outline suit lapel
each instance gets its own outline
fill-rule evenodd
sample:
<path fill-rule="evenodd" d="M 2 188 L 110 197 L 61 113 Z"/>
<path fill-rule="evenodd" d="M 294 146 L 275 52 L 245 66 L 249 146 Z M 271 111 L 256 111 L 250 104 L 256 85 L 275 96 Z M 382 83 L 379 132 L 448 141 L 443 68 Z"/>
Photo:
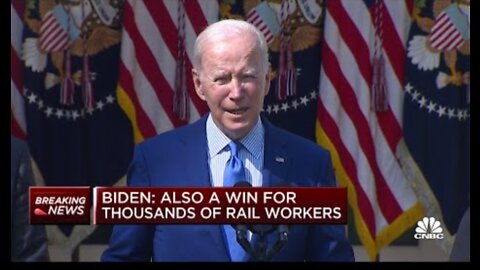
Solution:
<path fill-rule="evenodd" d="M 275 127 L 264 118 L 261 119 L 264 124 L 265 130 L 264 161 L 263 172 L 263 187 L 273 186 L 277 186 L 282 184 L 282 182 L 287 181 L 288 163 L 288 158 L 286 152 L 286 141 L 280 136 L 275 136 L 275 133 L 279 133 L 278 132 Z"/>
<path fill-rule="evenodd" d="M 179 149 L 179 154 L 182 160 L 181 162 L 185 165 L 184 172 L 179 173 L 185 175 L 185 179 L 180 179 L 185 182 L 185 186 L 202 187 L 211 187 L 210 174 L 208 164 L 208 149 L 206 135 L 206 115 L 190 126 L 190 130 L 184 133 L 185 135 L 179 138 L 184 149 Z"/>

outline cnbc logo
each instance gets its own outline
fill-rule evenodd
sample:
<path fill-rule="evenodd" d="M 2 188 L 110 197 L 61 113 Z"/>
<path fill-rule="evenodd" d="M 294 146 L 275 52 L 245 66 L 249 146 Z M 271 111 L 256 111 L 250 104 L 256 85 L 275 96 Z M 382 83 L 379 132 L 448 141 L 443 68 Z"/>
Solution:
<path fill-rule="evenodd" d="M 441 226 L 440 222 L 438 221 L 433 217 L 424 217 L 423 219 L 417 222 L 417 227 L 415 230 L 414 238 L 417 239 L 442 239 L 444 238 L 443 229 Z"/>

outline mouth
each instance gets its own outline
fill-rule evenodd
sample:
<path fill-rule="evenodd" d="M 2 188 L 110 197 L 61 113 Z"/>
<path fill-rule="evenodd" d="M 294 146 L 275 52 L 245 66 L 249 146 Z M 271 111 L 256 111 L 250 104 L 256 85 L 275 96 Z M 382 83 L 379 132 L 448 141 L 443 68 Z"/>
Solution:
<path fill-rule="evenodd" d="M 236 109 L 227 109 L 226 111 L 231 114 L 236 115 L 241 115 L 245 113 L 248 109 L 249 108 L 238 108 Z"/>

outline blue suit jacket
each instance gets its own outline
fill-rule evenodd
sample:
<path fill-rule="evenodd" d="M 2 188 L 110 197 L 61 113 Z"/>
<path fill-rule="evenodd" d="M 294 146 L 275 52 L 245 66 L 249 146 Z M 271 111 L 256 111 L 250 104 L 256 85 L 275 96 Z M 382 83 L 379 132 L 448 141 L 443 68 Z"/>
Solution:
<path fill-rule="evenodd" d="M 230 261 L 228 250 L 225 242 L 221 225 L 116 225 L 113 230 L 109 246 L 102 256 L 103 261 Z M 136 147 L 133 161 L 130 166 L 127 180 L 129 186 L 165 186 L 200 187 L 211 186 L 208 159 L 206 131 L 206 116 L 193 124 L 164 133 L 142 143 Z M 273 186 L 284 181 L 289 181 L 292 186 L 335 186 L 335 180 L 331 164 L 329 153 L 312 142 L 272 126 L 266 119 L 262 118 L 265 129 L 265 138 L 263 180 L 263 186 Z M 288 243 L 272 260 L 277 261 L 354 261 L 352 248 L 346 238 L 343 225 L 293 225 L 290 230 Z M 277 236 L 272 234 L 269 243 L 275 243 Z M 277 162 L 276 157 L 284 157 L 284 163 Z"/>

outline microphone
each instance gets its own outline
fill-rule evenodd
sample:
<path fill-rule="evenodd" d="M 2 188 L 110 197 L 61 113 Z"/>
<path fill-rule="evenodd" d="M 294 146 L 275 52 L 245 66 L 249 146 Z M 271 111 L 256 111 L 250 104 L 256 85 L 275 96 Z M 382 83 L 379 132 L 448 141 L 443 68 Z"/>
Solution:
<path fill-rule="evenodd" d="M 236 224 L 232 225 L 236 231 L 237 241 L 248 254 L 257 261 L 268 261 L 284 247 L 288 241 L 289 225 L 256 224 L 248 226 L 244 224 Z M 268 249 L 267 236 L 276 230 L 278 234 L 278 239 L 269 251 Z M 250 230 L 254 234 L 259 235 L 254 249 L 247 238 L 247 231 Z M 253 187 L 250 183 L 246 181 L 236 182 L 235 187 Z M 278 187 L 288 187 L 292 186 L 287 182 L 283 181 L 273 186 Z"/>
<path fill-rule="evenodd" d="M 290 225 L 281 224 L 277 226 L 278 239 L 269 251 L 267 255 L 266 256 L 266 260 L 268 261 L 286 245 L 288 241 L 288 236 Z M 274 186 L 277 187 L 291 187 L 290 183 L 289 183 L 285 181 L 281 181 Z"/>
<path fill-rule="evenodd" d="M 252 247 L 247 237 L 248 226 L 244 224 L 234 224 L 231 226 L 235 229 L 236 233 L 236 240 L 245 251 L 248 254 L 253 257 L 257 257 L 255 251 Z M 250 187 L 252 186 L 249 182 L 245 181 L 240 181 L 235 184 L 234 187 Z"/>

